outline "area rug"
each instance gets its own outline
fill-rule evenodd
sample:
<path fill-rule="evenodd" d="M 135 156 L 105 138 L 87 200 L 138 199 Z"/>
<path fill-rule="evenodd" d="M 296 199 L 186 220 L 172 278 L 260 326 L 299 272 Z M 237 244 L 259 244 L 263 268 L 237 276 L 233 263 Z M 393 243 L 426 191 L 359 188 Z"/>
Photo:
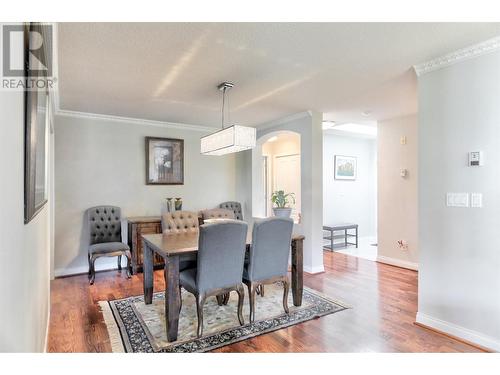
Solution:
<path fill-rule="evenodd" d="M 99 302 L 109 334 L 113 352 L 204 352 L 313 319 L 345 310 L 348 306 L 309 288 L 304 288 L 302 307 L 293 306 L 291 292 L 289 296 L 289 314 L 285 314 L 282 305 L 283 286 L 279 285 L 266 285 L 264 297 L 256 296 L 255 322 L 251 324 L 247 322 L 249 315 L 248 294 L 246 294 L 243 312 L 246 324 L 240 327 L 237 317 L 237 294 L 232 292 L 227 306 L 218 306 L 215 296 L 208 298 L 204 307 L 204 334 L 199 340 L 196 336 L 197 318 L 194 296 L 183 290 L 182 295 L 183 304 L 179 321 L 178 340 L 171 343 L 167 341 L 165 329 L 164 300 L 164 293 L 154 293 L 152 305 L 145 305 L 143 295 L 117 300 Z"/>

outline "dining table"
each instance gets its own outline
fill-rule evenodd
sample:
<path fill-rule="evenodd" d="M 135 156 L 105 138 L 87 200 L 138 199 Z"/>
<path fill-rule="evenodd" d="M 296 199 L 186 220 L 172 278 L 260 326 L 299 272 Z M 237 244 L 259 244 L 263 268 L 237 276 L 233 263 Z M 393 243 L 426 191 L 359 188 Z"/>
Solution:
<path fill-rule="evenodd" d="M 181 298 L 179 279 L 179 270 L 180 256 L 196 253 L 198 249 L 199 230 L 195 232 L 168 234 L 146 234 L 142 235 L 144 254 L 144 260 L 143 279 L 145 304 L 151 304 L 153 299 L 154 279 L 153 271 L 154 271 L 153 259 L 155 253 L 164 259 L 165 301 L 166 334 L 168 342 L 177 341 Z M 303 243 L 305 236 L 293 233 L 291 243 L 291 277 L 293 304 L 301 307 L 303 291 Z M 252 236 L 252 228 L 249 227 L 246 240 L 247 248 L 251 246 Z"/>

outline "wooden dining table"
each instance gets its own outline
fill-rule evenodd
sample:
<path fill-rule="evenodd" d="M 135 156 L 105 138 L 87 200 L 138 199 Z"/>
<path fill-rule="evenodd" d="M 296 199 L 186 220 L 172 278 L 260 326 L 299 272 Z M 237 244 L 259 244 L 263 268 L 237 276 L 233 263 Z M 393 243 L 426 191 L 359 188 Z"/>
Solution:
<path fill-rule="evenodd" d="M 180 257 L 183 255 L 196 253 L 198 250 L 198 245 L 199 231 L 195 232 L 175 234 L 148 234 L 142 235 L 144 254 L 144 269 L 143 273 L 144 295 L 145 304 L 151 304 L 153 297 L 154 280 L 153 269 L 153 263 L 154 253 L 163 258 L 165 263 L 164 269 L 165 289 L 165 305 L 166 331 L 168 342 L 177 341 L 179 317 L 181 302 L 181 298 L 179 284 L 179 267 Z M 302 235 L 293 234 L 291 244 L 291 276 L 293 303 L 296 307 L 302 305 L 303 283 L 303 242 L 305 237 Z M 250 227 L 247 234 L 247 247 L 251 245 L 252 233 Z"/>

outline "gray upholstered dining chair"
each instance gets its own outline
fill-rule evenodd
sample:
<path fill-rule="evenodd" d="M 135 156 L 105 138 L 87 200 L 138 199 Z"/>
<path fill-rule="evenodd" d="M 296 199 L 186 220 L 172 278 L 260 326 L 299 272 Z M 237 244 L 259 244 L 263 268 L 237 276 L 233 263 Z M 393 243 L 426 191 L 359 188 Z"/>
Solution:
<path fill-rule="evenodd" d="M 254 223 L 252 235 L 252 243 L 250 249 L 248 261 L 245 264 L 243 272 L 243 282 L 248 286 L 250 305 L 250 322 L 253 322 L 255 318 L 255 296 L 257 287 L 278 282 L 282 282 L 284 286 L 283 303 L 283 307 L 286 313 L 289 313 L 288 304 L 289 281 L 288 276 L 288 265 L 293 227 L 293 220 L 290 218 L 272 217 L 265 219 L 259 220 Z"/>
<path fill-rule="evenodd" d="M 163 234 L 177 234 L 198 233 L 199 227 L 198 213 L 190 211 L 176 211 L 172 212 L 167 212 L 162 215 L 161 224 L 162 222 L 162 230 Z M 196 254 L 188 254 L 180 256 L 179 268 L 181 271 L 188 268 L 192 268 L 196 266 Z"/>
<path fill-rule="evenodd" d="M 231 201 L 227 201 L 229 202 L 224 202 L 219 205 L 220 208 L 230 210 L 234 212 L 234 219 L 239 220 L 243 221 L 243 216 L 241 204 L 239 202 Z"/>
<path fill-rule="evenodd" d="M 201 337 L 203 333 L 203 308 L 206 298 L 210 296 L 215 296 L 233 291 L 238 292 L 238 315 L 239 323 L 243 326 L 244 320 L 242 312 L 244 296 L 244 288 L 241 277 L 243 270 L 244 259 L 246 244 L 247 224 L 243 222 L 234 220 L 223 221 L 225 222 L 205 224 L 200 227 L 197 267 L 180 272 L 180 287 L 195 295 L 198 320 L 197 336 Z"/>
<path fill-rule="evenodd" d="M 121 208 L 113 206 L 98 206 L 87 209 L 87 218 L 88 222 L 90 239 L 89 243 L 88 252 L 89 271 L 88 273 L 91 286 L 95 280 L 95 261 L 98 257 L 107 256 L 105 257 L 118 256 L 118 270 L 121 270 L 121 263 L 122 255 L 127 256 L 127 277 L 131 278 L 131 255 L 129 246 L 122 242 L 121 229 Z"/>

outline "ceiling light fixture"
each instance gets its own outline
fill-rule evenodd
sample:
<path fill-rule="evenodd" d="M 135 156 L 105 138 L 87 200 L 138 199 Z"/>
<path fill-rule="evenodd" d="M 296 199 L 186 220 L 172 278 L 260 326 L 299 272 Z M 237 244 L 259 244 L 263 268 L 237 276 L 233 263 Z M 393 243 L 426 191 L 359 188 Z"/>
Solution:
<path fill-rule="evenodd" d="M 224 123 L 225 115 L 226 91 L 232 88 L 235 84 L 228 82 L 224 82 L 218 85 L 218 89 L 222 92 L 222 130 L 215 132 L 200 139 L 201 153 L 205 155 L 224 155 L 254 148 L 256 144 L 256 129 L 251 127 L 247 127 L 235 125 L 226 128 Z"/>

